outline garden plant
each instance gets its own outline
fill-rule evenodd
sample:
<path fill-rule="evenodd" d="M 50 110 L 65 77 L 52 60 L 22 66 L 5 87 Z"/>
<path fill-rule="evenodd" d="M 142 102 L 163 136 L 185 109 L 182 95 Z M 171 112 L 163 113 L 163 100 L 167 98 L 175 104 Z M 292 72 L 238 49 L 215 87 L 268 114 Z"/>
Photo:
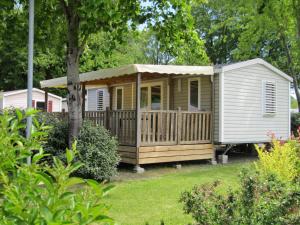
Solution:
<path fill-rule="evenodd" d="M 1 224 L 13 225 L 44 224 L 54 225 L 65 224 L 114 224 L 113 220 L 107 216 L 108 209 L 102 200 L 104 196 L 111 187 L 110 186 L 104 187 L 94 180 L 88 179 L 85 180 L 77 177 L 69 176 L 81 167 L 82 163 L 73 161 L 77 154 L 76 141 L 70 150 L 66 150 L 66 163 L 53 156 L 53 164 L 51 167 L 42 163 L 42 159 L 46 156 L 41 145 L 47 138 L 48 127 L 38 123 L 35 117 L 36 111 L 30 110 L 23 113 L 17 109 L 14 114 L 4 112 L 0 117 L 0 202 L 0 218 Z M 33 116 L 34 123 L 32 130 L 31 136 L 28 140 L 24 137 L 22 132 L 25 126 L 24 120 L 29 116 Z M 32 163 L 29 165 L 25 163 L 27 157 L 31 157 Z"/>
<path fill-rule="evenodd" d="M 244 225 L 257 224 L 263 225 L 276 224 L 285 225 L 300 224 L 300 169 L 299 140 L 291 140 L 284 142 L 279 140 L 273 139 L 271 149 L 266 149 L 265 146 L 257 148 L 259 159 L 251 169 L 243 170 L 240 176 L 240 187 L 234 191 L 230 190 L 224 194 L 219 192 L 218 187 L 221 181 L 194 187 L 192 191 L 187 191 L 182 194 L 180 201 L 184 203 L 184 209 L 185 213 L 191 214 L 198 224 L 209 225 L 219 225 L 224 224 L 231 225 L 246 224 Z"/>

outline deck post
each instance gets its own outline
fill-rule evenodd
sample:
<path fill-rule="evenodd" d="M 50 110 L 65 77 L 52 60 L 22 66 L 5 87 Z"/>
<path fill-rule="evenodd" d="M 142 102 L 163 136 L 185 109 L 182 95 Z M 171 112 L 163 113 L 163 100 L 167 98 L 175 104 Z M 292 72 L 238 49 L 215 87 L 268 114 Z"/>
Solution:
<path fill-rule="evenodd" d="M 142 170 L 142 169 L 139 165 L 139 150 L 141 139 L 141 121 L 140 104 L 140 99 L 141 95 L 140 91 L 141 83 L 141 73 L 137 73 L 136 78 L 136 159 L 136 171 L 139 172 L 137 171 L 141 172 Z"/>
<path fill-rule="evenodd" d="M 48 88 L 45 88 L 44 91 L 45 96 L 44 103 L 45 101 L 44 107 L 44 111 L 47 112 L 48 112 Z"/>
<path fill-rule="evenodd" d="M 85 104 L 86 98 L 85 100 L 86 92 L 86 85 L 84 82 L 82 85 L 82 119 L 86 118 L 85 117 L 85 106 L 86 102 Z"/>
<path fill-rule="evenodd" d="M 168 78 L 168 82 L 169 94 L 169 101 L 168 99 L 169 103 L 168 108 L 170 110 L 174 110 L 174 81 L 171 76 L 171 74 Z"/>

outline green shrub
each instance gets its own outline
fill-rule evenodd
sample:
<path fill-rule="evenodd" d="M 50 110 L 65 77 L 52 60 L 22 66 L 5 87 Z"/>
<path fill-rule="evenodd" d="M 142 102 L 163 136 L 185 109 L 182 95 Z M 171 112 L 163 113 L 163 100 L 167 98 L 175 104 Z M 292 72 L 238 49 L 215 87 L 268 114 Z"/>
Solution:
<path fill-rule="evenodd" d="M 90 121 L 85 121 L 81 129 L 80 133 L 78 137 L 78 141 L 79 161 L 84 162 L 84 166 L 78 170 L 79 175 L 85 177 L 90 177 L 99 180 L 109 179 L 116 174 L 117 170 L 117 166 L 120 160 L 117 150 L 118 148 L 118 144 L 116 138 L 112 137 L 108 131 L 102 126 L 93 126 Z"/>
<path fill-rule="evenodd" d="M 300 127 L 300 113 L 292 113 L 291 116 L 291 131 L 294 136 L 298 136 L 298 130 Z"/>
<path fill-rule="evenodd" d="M 241 187 L 236 191 L 230 191 L 226 194 L 220 194 L 217 189 L 219 182 L 208 185 L 203 185 L 198 187 L 194 187 L 193 191 L 183 193 L 180 201 L 184 203 L 184 212 L 191 214 L 199 225 L 247 225 L 258 224 L 262 225 L 277 224 L 300 224 L 300 183 L 292 185 L 281 181 L 272 175 L 262 178 L 257 174 L 252 174 L 249 172 L 243 172 L 241 178 Z"/>
<path fill-rule="evenodd" d="M 103 196 L 109 188 L 104 189 L 95 180 L 84 180 L 80 178 L 73 177 L 69 178 L 71 174 L 83 165 L 78 162 L 73 163 L 76 151 L 76 144 L 73 145 L 73 150 L 66 150 L 66 164 L 56 158 L 53 159 L 53 167 L 47 167 L 40 162 L 45 155 L 42 148 L 41 143 L 45 140 L 47 128 L 39 124 L 35 118 L 31 138 L 25 139 L 21 132 L 25 127 L 24 119 L 30 115 L 35 116 L 34 111 L 28 111 L 23 114 L 17 110 L 15 115 L 4 113 L 4 115 L 0 115 L 0 196 L 0 218 L 1 224 L 7 225 L 20 224 L 88 224 L 113 224 L 113 220 L 107 216 L 107 208 L 102 202 Z M 25 164 L 24 161 L 29 155 L 32 159 L 32 165 Z"/>
<path fill-rule="evenodd" d="M 52 128 L 49 130 L 47 140 L 43 147 L 45 152 L 51 155 L 53 155 L 64 161 L 65 161 L 65 150 L 68 146 L 68 125 L 67 121 L 61 121 L 56 118 L 55 118 L 50 115 L 50 119 L 47 115 L 39 114 L 43 116 L 41 118 L 39 115 L 39 119 L 44 122 Z M 51 158 L 47 157 L 47 161 L 51 164 L 52 163 Z"/>
<path fill-rule="evenodd" d="M 77 140 L 77 145 L 78 155 L 75 160 L 82 162 L 83 166 L 76 172 L 76 175 L 86 178 L 92 178 L 98 180 L 108 180 L 117 173 L 117 166 L 119 162 L 120 158 L 117 152 L 118 144 L 116 138 L 112 137 L 108 131 L 104 127 L 100 126 L 93 126 L 90 121 L 84 121 L 84 122 Z M 68 141 L 68 126 L 67 122 L 60 121 L 51 125 L 53 127 L 49 133 L 48 141 L 45 145 L 45 151 L 54 155 L 65 161 L 64 150 L 67 146 Z"/>
<path fill-rule="evenodd" d="M 271 174 L 275 175 L 279 179 L 282 181 L 287 181 L 291 182 L 300 177 L 300 156 L 299 145 L 297 140 L 290 140 L 286 142 L 282 142 L 273 138 L 271 149 L 267 150 L 265 146 L 261 147 L 256 146 L 258 154 L 259 160 L 255 164 L 257 169 L 262 176 L 267 176 Z"/>

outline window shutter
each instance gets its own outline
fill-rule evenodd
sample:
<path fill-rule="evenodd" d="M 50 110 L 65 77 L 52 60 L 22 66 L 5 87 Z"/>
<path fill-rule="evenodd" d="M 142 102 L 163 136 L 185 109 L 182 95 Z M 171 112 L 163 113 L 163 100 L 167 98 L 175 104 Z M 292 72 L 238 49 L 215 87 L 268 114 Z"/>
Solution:
<path fill-rule="evenodd" d="M 276 83 L 271 81 L 264 81 L 263 86 L 264 92 L 263 101 L 264 99 L 263 105 L 264 109 L 263 109 L 265 114 L 275 114 L 276 112 Z"/>
<path fill-rule="evenodd" d="M 103 111 L 104 109 L 104 90 L 100 89 L 97 91 L 97 111 Z"/>
<path fill-rule="evenodd" d="M 35 108 L 35 100 L 32 100 L 32 107 Z"/>
<path fill-rule="evenodd" d="M 48 107 L 48 112 L 52 112 L 53 108 L 53 101 L 48 101 L 48 105 L 47 109 Z"/>

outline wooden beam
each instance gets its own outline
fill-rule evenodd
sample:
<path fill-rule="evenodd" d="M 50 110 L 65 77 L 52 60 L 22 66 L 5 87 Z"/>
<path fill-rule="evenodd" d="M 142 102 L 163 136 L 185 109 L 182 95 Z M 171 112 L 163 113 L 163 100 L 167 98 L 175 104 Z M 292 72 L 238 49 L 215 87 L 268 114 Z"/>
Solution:
<path fill-rule="evenodd" d="M 44 103 L 45 101 L 44 110 L 46 113 L 48 110 L 48 88 L 45 88 L 44 90 L 45 96 L 45 100 Z"/>
<path fill-rule="evenodd" d="M 82 83 L 82 117 L 84 120 L 85 116 L 85 106 L 86 102 L 85 98 L 86 94 L 86 84 L 84 83 Z"/>
<path fill-rule="evenodd" d="M 168 78 L 169 94 L 169 110 L 174 110 L 174 81 L 171 75 L 170 74 Z"/>
<path fill-rule="evenodd" d="M 214 115 L 215 111 L 214 106 L 215 102 L 214 104 L 215 95 L 214 97 L 215 90 L 215 86 L 214 77 L 212 74 L 211 79 L 211 120 L 210 129 L 211 127 L 210 137 L 211 143 L 214 143 Z"/>
<path fill-rule="evenodd" d="M 138 150 L 140 146 L 141 138 L 141 121 L 140 104 L 140 100 L 141 92 L 140 94 L 141 80 L 141 73 L 138 73 L 136 76 L 136 139 L 137 155 L 137 159 L 139 158 L 138 155 Z M 138 162 L 137 163 L 138 165 Z"/>
<path fill-rule="evenodd" d="M 108 86 L 109 100 L 109 109 L 112 110 L 113 110 L 113 96 L 114 98 L 113 93 L 113 87 L 112 86 Z"/>

